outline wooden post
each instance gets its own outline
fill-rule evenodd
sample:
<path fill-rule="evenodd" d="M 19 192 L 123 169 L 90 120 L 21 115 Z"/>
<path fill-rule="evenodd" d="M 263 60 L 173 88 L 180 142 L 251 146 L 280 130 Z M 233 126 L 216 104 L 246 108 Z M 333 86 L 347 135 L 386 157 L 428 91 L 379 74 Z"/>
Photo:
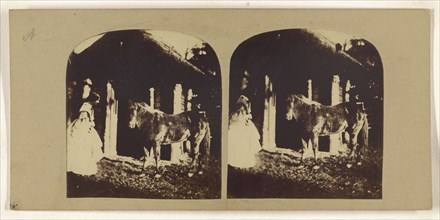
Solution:
<path fill-rule="evenodd" d="M 340 79 L 338 75 L 333 75 L 333 78 L 331 88 L 331 106 L 336 105 L 340 103 L 339 100 L 341 95 L 340 92 Z"/>
<path fill-rule="evenodd" d="M 311 92 L 313 91 L 312 88 L 312 81 L 310 78 L 308 81 L 307 79 L 308 87 L 307 85 L 308 91 L 308 95 L 307 97 L 311 102 L 313 98 L 312 97 L 313 93 Z"/>
<path fill-rule="evenodd" d="M 276 96 L 273 89 L 273 85 L 271 81 L 270 83 L 270 87 L 269 88 L 271 92 L 271 96 L 269 98 L 269 146 L 271 147 L 275 147 L 276 145 L 276 138 L 275 140 L 276 134 L 275 135 L 276 129 Z"/>
<path fill-rule="evenodd" d="M 156 108 L 155 97 L 156 93 L 155 92 L 155 88 L 153 87 L 152 86 L 149 90 L 149 102 L 150 108 L 151 106 L 154 110 Z M 154 151 L 153 147 L 149 146 L 147 146 L 151 148 L 150 149 L 149 154 L 151 158 L 150 159 L 154 158 Z"/>
<path fill-rule="evenodd" d="M 182 100 L 183 95 L 182 94 L 183 89 L 181 84 L 176 84 L 174 90 L 173 112 L 173 114 L 177 114 L 183 112 L 184 109 L 182 109 L 183 105 Z M 171 157 L 170 161 L 173 163 L 179 163 L 182 156 L 182 143 L 175 143 L 171 144 Z"/>
<path fill-rule="evenodd" d="M 340 86 L 340 80 L 339 75 L 333 75 L 333 78 L 331 88 L 331 105 L 333 106 L 338 104 L 341 103 L 341 98 L 342 96 Z M 333 134 L 335 135 L 330 135 L 330 143 L 329 150 L 330 154 L 334 155 L 338 155 L 342 148 L 341 135 L 342 134 Z"/>
<path fill-rule="evenodd" d="M 186 111 L 191 111 L 192 109 L 192 103 L 193 91 L 192 89 L 188 89 L 187 96 L 186 107 Z M 184 144 L 185 149 L 182 150 L 185 155 L 185 152 L 189 152 L 189 150 L 191 147 L 191 142 L 189 141 L 185 141 Z"/>
<path fill-rule="evenodd" d="M 150 101 L 149 100 L 150 104 L 149 102 L 150 107 L 155 108 L 155 101 L 154 103 L 155 99 L 155 90 L 153 87 L 149 89 L 149 93 Z"/>
<path fill-rule="evenodd" d="M 115 93 L 111 83 L 109 81 L 107 84 L 107 95 L 106 102 L 107 100 L 106 113 L 105 125 L 104 140 L 104 153 L 107 157 L 111 158 L 116 156 L 117 154 L 116 145 L 117 147 L 117 122 L 118 118 L 117 115 L 118 107 L 118 103 L 116 99 L 115 101 Z"/>
<path fill-rule="evenodd" d="M 273 89 L 273 85 L 268 75 L 265 75 L 265 89 L 266 93 L 264 105 L 263 125 L 262 134 L 262 144 L 263 148 L 268 149 L 273 148 L 276 146 L 275 141 L 275 137 L 276 115 L 276 98 Z"/>
<path fill-rule="evenodd" d="M 191 111 L 192 109 L 192 105 L 191 101 L 192 99 L 193 93 L 192 89 L 188 89 L 187 99 L 186 110 L 187 111 Z"/>
<path fill-rule="evenodd" d="M 308 79 L 310 80 L 307 80 L 307 96 L 308 100 L 313 101 L 313 88 L 312 79 Z M 313 152 L 312 147 L 309 147 L 305 149 L 303 157 L 313 157 Z M 301 144 L 305 144 L 309 146 L 312 146 L 312 144 L 311 140 L 300 140 L 304 143 Z"/>
<path fill-rule="evenodd" d="M 351 85 L 350 80 L 347 80 L 346 82 L 345 89 L 344 102 L 350 102 L 350 91 Z M 341 139 L 344 146 L 345 148 L 346 146 L 346 145 L 349 141 L 349 136 L 348 132 L 344 132 L 346 131 L 342 132 L 342 136 L 341 138 L 343 139 Z"/>
<path fill-rule="evenodd" d="M 347 80 L 345 88 L 345 96 L 344 100 L 345 102 L 349 102 L 350 100 L 350 94 L 349 94 L 351 86 L 350 80 Z"/>

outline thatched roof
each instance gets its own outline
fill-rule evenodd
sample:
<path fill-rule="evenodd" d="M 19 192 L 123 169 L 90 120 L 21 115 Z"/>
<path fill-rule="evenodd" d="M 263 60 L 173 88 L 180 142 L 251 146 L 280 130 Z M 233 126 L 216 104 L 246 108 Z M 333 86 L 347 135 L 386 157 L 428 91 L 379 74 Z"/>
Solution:
<path fill-rule="evenodd" d="M 323 77 L 326 75 L 332 75 L 336 73 L 346 72 L 357 75 L 371 75 L 371 66 L 344 50 L 338 45 L 319 34 L 305 29 L 289 29 L 260 34 L 250 38 L 239 45 L 235 51 L 231 60 L 231 77 L 236 77 L 233 75 L 241 75 L 246 71 L 251 75 L 269 74 L 275 78 L 279 75 L 297 75 L 294 77 Z"/>
<path fill-rule="evenodd" d="M 322 46 L 327 49 L 331 51 L 334 55 L 339 56 L 343 59 L 345 59 L 352 64 L 360 66 L 360 67 L 365 69 L 366 71 L 370 71 L 369 67 L 365 65 L 345 51 L 340 48 L 336 48 L 338 43 L 333 42 L 330 40 L 324 35 L 317 32 L 308 31 L 304 29 L 303 28 L 304 31 L 313 36 L 319 39 Z M 339 44 L 338 46 L 343 46 Z"/>
<path fill-rule="evenodd" d="M 196 78 L 211 78 L 210 74 L 205 72 L 198 67 L 182 57 L 181 55 L 172 49 L 172 45 L 154 39 L 148 31 L 142 30 L 128 30 L 124 31 L 117 31 L 105 33 L 94 42 L 77 54 L 74 50 L 69 59 L 68 70 L 68 78 L 75 79 L 82 79 L 88 77 L 106 80 L 115 80 L 119 79 L 124 80 L 131 77 L 134 81 L 143 79 L 149 81 L 159 77 L 168 77 L 168 79 L 177 79 L 182 80 Z M 212 59 L 217 59 L 214 54 Z M 185 74 L 191 74 L 190 76 Z"/>
<path fill-rule="evenodd" d="M 145 40 L 146 41 L 150 41 L 155 44 L 163 50 L 164 54 L 168 55 L 169 59 L 175 60 L 178 63 L 188 68 L 193 70 L 195 72 L 203 75 L 207 75 L 207 74 L 191 63 L 187 60 L 180 54 L 177 51 L 173 50 L 172 46 L 162 41 L 162 42 L 152 38 L 150 33 L 146 31 L 144 34 Z"/>

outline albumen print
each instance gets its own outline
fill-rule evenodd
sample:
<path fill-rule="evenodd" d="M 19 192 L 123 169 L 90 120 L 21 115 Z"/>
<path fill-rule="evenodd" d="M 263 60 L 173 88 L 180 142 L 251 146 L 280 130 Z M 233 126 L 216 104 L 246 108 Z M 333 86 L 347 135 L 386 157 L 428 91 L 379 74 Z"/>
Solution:
<path fill-rule="evenodd" d="M 219 199 L 221 187 L 221 86 L 219 62 L 214 51 L 208 43 L 194 37 L 179 33 L 157 30 L 122 30 L 100 34 L 85 40 L 74 48 L 68 60 L 67 73 L 67 197 L 110 197 L 172 199 Z"/>
<path fill-rule="evenodd" d="M 231 59 L 230 76 L 228 146 L 228 198 L 335 198 L 358 199 L 382 199 L 383 116 L 383 69 L 380 56 L 374 45 L 364 38 L 326 30 L 288 29 L 263 33 L 247 39 L 237 47 Z"/>

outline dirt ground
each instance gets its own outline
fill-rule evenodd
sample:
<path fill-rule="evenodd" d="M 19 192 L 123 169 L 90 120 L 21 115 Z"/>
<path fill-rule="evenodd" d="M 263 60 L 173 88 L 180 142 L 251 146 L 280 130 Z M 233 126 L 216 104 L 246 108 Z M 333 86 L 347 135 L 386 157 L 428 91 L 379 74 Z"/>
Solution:
<path fill-rule="evenodd" d="M 99 172 L 95 175 L 89 176 L 82 176 L 71 173 L 67 173 L 67 197 L 110 197 L 133 198 L 177 199 L 213 199 L 220 198 L 221 190 L 221 180 L 220 163 L 217 161 L 211 162 L 210 169 L 206 169 L 202 175 L 196 174 L 190 178 L 188 175 L 189 167 L 185 165 L 168 164 L 163 166 L 161 178 L 155 178 L 155 169 L 153 165 L 148 166 L 143 172 L 140 161 L 135 160 L 131 161 L 112 160 L 105 158 L 98 163 Z"/>
<path fill-rule="evenodd" d="M 335 156 L 323 157 L 319 159 L 319 169 L 313 169 L 315 164 L 312 158 L 304 158 L 303 167 L 299 166 L 299 159 L 291 155 L 262 151 L 257 155 L 259 162 L 257 166 L 249 169 L 242 169 L 228 166 L 228 198 L 345 198 L 368 199 L 382 199 L 382 152 L 373 148 L 365 149 L 361 165 L 354 165 L 349 168 L 347 167 L 348 159 L 344 156 Z"/>
<path fill-rule="evenodd" d="M 344 156 L 334 156 L 319 158 L 319 164 L 320 168 L 315 171 L 313 158 L 306 158 L 303 163 L 304 167 L 300 167 L 298 158 L 289 154 L 285 154 L 262 151 L 257 155 L 259 162 L 257 166 L 249 169 L 240 169 L 228 166 L 228 198 L 339 198 L 378 199 L 382 198 L 382 151 L 371 148 L 364 152 L 361 165 L 354 165 L 350 168 L 347 167 L 348 159 Z M 187 174 L 189 170 L 188 165 L 164 164 L 161 178 L 155 178 L 154 166 L 150 165 L 142 172 L 140 161 L 132 159 L 131 161 L 103 159 L 98 164 L 99 171 L 96 175 L 88 176 L 81 176 L 71 173 L 67 173 L 67 197 L 109 197 L 132 198 L 179 199 L 215 199 L 220 198 L 221 190 L 221 170 L 219 161 L 212 161 L 210 169 L 205 169 L 202 175 L 197 174 L 190 178 Z"/>

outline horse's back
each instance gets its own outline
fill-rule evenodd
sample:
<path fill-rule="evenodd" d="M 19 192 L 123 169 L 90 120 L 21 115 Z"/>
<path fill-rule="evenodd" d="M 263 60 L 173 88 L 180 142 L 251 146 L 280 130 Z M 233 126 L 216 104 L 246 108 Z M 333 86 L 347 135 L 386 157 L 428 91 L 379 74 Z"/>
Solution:
<path fill-rule="evenodd" d="M 164 121 L 166 121 L 166 122 L 178 125 L 189 125 L 190 121 L 190 119 L 188 115 L 184 113 L 182 113 L 174 115 L 169 115 L 165 114 L 164 117 Z"/>
<path fill-rule="evenodd" d="M 366 112 L 362 105 L 360 105 L 355 102 L 345 102 L 347 103 L 342 103 L 345 109 L 346 113 L 349 117 L 354 117 L 358 119 L 359 120 L 365 116 L 366 116 Z"/>
<path fill-rule="evenodd" d="M 348 127 L 349 128 L 365 119 L 365 112 L 363 108 L 354 102 L 347 102 L 345 103 L 341 103 L 337 105 L 332 106 L 318 105 L 312 105 L 310 117 L 311 117 L 310 123 L 311 121 L 312 130 L 313 130 L 324 136 L 329 134 L 338 133 L 344 130 Z"/>
<path fill-rule="evenodd" d="M 153 120 L 151 124 L 152 128 L 154 128 L 149 131 L 149 135 L 151 139 L 162 144 L 167 144 L 184 141 L 190 134 L 190 120 L 185 114 L 181 114 L 171 115 L 163 113 L 156 113 Z"/>

